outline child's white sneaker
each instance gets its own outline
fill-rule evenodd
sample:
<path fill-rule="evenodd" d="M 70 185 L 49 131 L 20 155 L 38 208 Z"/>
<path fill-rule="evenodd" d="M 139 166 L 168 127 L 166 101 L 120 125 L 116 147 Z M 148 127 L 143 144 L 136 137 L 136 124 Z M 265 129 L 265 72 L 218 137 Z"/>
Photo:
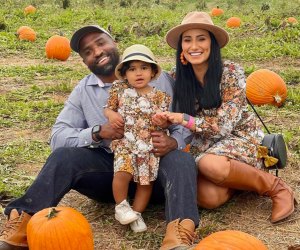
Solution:
<path fill-rule="evenodd" d="M 134 212 L 129 204 L 126 200 L 123 200 L 122 202 L 115 206 L 115 219 L 119 221 L 122 225 L 125 225 L 130 223 L 138 219 L 139 218 L 137 214 Z"/>
<path fill-rule="evenodd" d="M 133 232 L 138 233 L 143 232 L 147 230 L 147 227 L 141 215 L 141 213 L 137 212 L 135 212 L 138 217 L 138 219 L 130 223 L 130 226 Z"/>

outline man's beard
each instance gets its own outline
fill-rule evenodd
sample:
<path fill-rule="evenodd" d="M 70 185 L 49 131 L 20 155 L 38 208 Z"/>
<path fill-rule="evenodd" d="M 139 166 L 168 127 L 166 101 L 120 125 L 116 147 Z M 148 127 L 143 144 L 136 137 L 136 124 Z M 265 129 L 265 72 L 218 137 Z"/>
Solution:
<path fill-rule="evenodd" d="M 109 76 L 113 74 L 114 74 L 115 69 L 119 62 L 119 54 L 117 49 L 114 49 L 109 52 L 106 53 L 107 56 L 109 56 L 109 62 L 106 64 L 102 66 L 97 65 L 97 63 L 95 62 L 90 66 L 88 66 L 88 67 L 92 73 L 93 72 L 95 75 L 104 76 Z"/>

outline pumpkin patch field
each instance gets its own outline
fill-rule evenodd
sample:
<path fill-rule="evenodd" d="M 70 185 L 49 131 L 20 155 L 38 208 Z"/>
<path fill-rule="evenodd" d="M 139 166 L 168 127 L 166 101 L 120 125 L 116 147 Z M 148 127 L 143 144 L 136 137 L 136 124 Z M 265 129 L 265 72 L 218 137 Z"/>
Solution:
<path fill-rule="evenodd" d="M 136 43 L 144 44 L 151 48 L 162 68 L 168 71 L 175 65 L 175 51 L 168 46 L 164 39 L 167 31 L 172 27 L 179 24 L 187 12 L 197 10 L 209 13 L 214 23 L 227 30 L 230 36 L 229 44 L 222 51 L 223 59 L 229 60 L 239 63 L 245 70 L 247 81 L 247 94 L 270 131 L 282 134 L 287 144 L 288 160 L 287 166 L 278 175 L 293 188 L 296 198 L 300 201 L 300 0 L 289 1 L 269 0 L 176 0 L 112 0 L 0 0 L 0 191 L 0 228 L 5 222 L 4 209 L 8 202 L 24 193 L 34 180 L 50 153 L 49 138 L 52 126 L 65 101 L 74 87 L 89 71 L 78 55 L 70 50 L 69 41 L 74 31 L 81 26 L 89 24 L 97 24 L 109 30 L 116 41 L 121 52 L 127 47 Z M 201 216 L 200 225 L 196 232 L 200 240 L 220 231 L 231 230 L 251 235 L 270 250 L 277 250 L 300 249 L 300 208 L 296 207 L 295 212 L 285 220 L 276 224 L 271 224 L 270 219 L 272 204 L 270 199 L 251 192 L 237 192 L 229 202 L 222 206 L 213 210 L 199 209 Z M 95 250 L 159 249 L 166 227 L 163 204 L 150 204 L 143 216 L 148 227 L 146 232 L 138 234 L 131 232 L 130 228 L 119 224 L 114 218 L 114 203 L 95 202 L 74 191 L 70 191 L 58 205 L 76 208 L 91 225 Z"/>

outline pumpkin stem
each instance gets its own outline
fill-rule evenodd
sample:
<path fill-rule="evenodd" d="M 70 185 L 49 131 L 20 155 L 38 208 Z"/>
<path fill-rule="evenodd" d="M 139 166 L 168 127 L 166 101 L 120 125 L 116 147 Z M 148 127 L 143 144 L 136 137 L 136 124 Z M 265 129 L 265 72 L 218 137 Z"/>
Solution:
<path fill-rule="evenodd" d="M 48 216 L 47 214 L 46 216 L 48 219 L 49 220 L 55 217 L 56 217 L 56 216 L 60 211 L 61 210 L 56 210 L 55 207 L 51 207 L 53 208 L 49 208 Z"/>
<path fill-rule="evenodd" d="M 282 99 L 281 97 L 277 92 L 277 94 L 273 96 L 275 100 L 276 103 L 281 103 Z"/>

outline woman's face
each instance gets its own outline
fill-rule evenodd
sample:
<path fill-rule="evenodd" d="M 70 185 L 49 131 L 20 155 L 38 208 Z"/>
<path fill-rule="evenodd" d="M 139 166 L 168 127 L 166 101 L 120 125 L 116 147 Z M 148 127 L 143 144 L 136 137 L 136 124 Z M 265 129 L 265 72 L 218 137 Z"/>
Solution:
<path fill-rule="evenodd" d="M 182 48 L 184 56 L 188 62 L 189 62 L 193 65 L 200 65 L 207 64 L 210 55 L 211 39 L 208 31 L 201 29 L 192 29 L 185 31 L 182 35 Z"/>

